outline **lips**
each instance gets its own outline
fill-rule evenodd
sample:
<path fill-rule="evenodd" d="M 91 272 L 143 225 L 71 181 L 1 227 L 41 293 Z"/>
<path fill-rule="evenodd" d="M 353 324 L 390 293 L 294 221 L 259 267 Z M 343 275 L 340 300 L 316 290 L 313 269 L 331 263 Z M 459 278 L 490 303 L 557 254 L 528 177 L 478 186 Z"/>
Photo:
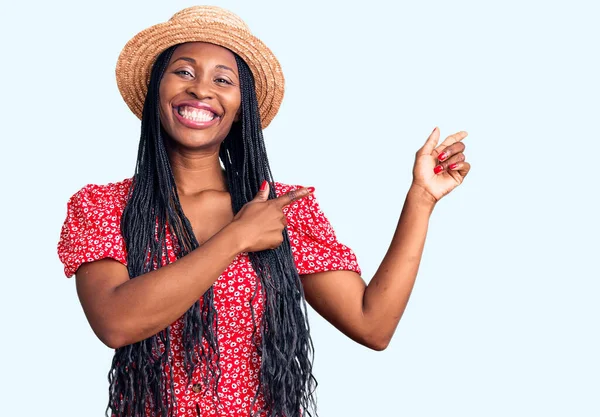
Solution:
<path fill-rule="evenodd" d="M 221 115 L 209 105 L 205 103 L 197 101 L 186 101 L 184 102 L 180 102 L 173 106 L 173 113 L 179 121 L 187 127 L 197 129 L 201 129 L 209 127 L 217 123 L 220 119 Z"/>
<path fill-rule="evenodd" d="M 189 120 L 199 122 L 207 122 L 213 120 L 217 115 L 211 111 L 204 109 L 200 109 L 188 106 L 179 106 L 177 109 L 179 115 Z"/>

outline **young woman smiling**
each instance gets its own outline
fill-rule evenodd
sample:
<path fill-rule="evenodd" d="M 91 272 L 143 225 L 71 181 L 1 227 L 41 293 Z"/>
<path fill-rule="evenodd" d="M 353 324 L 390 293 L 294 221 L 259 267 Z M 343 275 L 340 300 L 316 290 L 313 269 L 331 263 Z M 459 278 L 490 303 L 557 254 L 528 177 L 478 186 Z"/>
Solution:
<path fill-rule="evenodd" d="M 298 416 L 314 408 L 311 341 L 306 320 L 305 300 L 337 328 L 357 342 L 380 351 L 387 346 L 404 311 L 417 274 L 431 212 L 439 200 L 461 183 L 471 168 L 463 156 L 465 131 L 449 136 L 438 146 L 440 131 L 435 128 L 416 156 L 411 185 L 394 237 L 378 271 L 366 286 L 353 252 L 339 242 L 310 189 L 273 182 L 261 133 L 277 112 L 283 96 L 283 77 L 277 59 L 235 14 L 216 7 L 193 7 L 177 13 L 171 20 L 142 31 L 125 46 L 117 65 L 117 80 L 123 98 L 143 123 L 134 178 L 107 185 L 87 185 L 70 199 L 58 249 L 67 277 L 76 274 L 77 292 L 90 325 L 100 339 L 116 351 L 111 369 L 108 412 L 117 417 L 225 415 Z"/>

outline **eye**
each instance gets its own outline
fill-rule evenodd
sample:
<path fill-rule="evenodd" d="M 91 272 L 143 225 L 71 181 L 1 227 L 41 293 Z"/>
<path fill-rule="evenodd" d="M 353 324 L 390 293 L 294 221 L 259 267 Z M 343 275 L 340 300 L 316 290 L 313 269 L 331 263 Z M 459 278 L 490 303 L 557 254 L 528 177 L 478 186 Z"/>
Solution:
<path fill-rule="evenodd" d="M 232 85 L 233 83 L 227 79 L 225 78 L 220 77 L 215 79 L 215 82 L 221 84 L 225 84 Z"/>
<path fill-rule="evenodd" d="M 193 74 L 190 72 L 186 70 L 178 70 L 173 72 L 175 73 L 173 74 L 181 75 L 179 76 L 186 77 L 193 77 Z"/>

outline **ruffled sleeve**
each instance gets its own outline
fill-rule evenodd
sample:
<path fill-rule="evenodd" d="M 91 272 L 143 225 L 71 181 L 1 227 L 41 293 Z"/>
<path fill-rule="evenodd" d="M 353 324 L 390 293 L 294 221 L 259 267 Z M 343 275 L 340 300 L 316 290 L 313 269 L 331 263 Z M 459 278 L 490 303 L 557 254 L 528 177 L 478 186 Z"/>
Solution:
<path fill-rule="evenodd" d="M 112 258 L 126 265 L 126 253 L 122 236 L 120 232 L 120 221 L 122 210 L 123 191 L 112 185 L 106 186 L 88 185 L 71 197 L 67 205 L 67 216 L 61 230 L 58 246 L 58 255 L 64 266 L 64 272 L 67 277 L 72 277 L 83 263 L 90 262 L 106 258 Z"/>
<path fill-rule="evenodd" d="M 288 222 L 288 232 L 295 263 L 299 274 L 303 275 L 320 272 L 339 270 L 349 270 L 361 273 L 356 256 L 350 248 L 339 242 L 330 223 L 322 211 L 314 195 L 310 195 L 290 205 L 284 209 Z M 298 186 L 289 186 L 277 184 L 277 194 L 281 195 L 294 189 L 302 188 Z"/>

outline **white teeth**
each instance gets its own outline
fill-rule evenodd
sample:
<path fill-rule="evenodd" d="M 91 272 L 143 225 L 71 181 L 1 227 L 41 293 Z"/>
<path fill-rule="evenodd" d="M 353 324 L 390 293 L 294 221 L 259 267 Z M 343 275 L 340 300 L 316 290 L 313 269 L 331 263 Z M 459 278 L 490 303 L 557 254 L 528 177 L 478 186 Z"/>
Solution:
<path fill-rule="evenodd" d="M 207 110 L 190 107 L 179 107 L 178 111 L 181 116 L 192 121 L 199 122 L 207 122 L 213 120 L 216 116 L 215 114 Z"/>

